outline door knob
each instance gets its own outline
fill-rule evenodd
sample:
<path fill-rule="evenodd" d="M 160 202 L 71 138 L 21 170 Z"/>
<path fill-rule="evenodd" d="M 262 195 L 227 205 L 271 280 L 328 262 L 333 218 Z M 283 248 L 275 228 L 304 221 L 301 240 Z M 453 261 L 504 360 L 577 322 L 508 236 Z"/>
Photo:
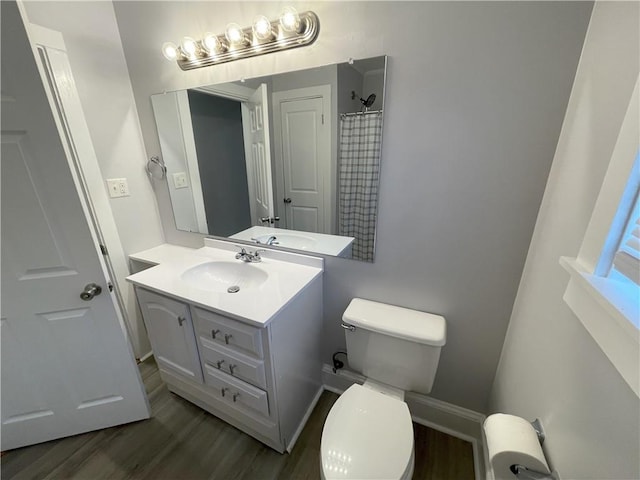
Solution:
<path fill-rule="evenodd" d="M 82 300 L 88 301 L 94 298 L 94 296 L 98 295 L 102 292 L 102 288 L 98 285 L 94 283 L 90 283 L 85 286 L 83 292 L 79 295 Z"/>
<path fill-rule="evenodd" d="M 290 197 L 287 197 L 283 199 L 284 203 L 289 204 L 293 201 L 292 200 Z"/>

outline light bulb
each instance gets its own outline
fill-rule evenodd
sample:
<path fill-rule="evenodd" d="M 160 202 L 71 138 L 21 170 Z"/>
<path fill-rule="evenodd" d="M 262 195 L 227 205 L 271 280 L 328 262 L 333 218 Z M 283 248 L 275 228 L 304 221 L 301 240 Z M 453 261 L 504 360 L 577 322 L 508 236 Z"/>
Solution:
<path fill-rule="evenodd" d="M 181 44 L 181 49 L 184 55 L 185 55 L 189 58 L 193 58 L 195 55 L 198 47 L 196 42 L 193 38 L 189 37 L 183 37 Z"/>
<path fill-rule="evenodd" d="M 258 16 L 255 20 L 253 24 L 253 32 L 255 37 L 259 40 L 266 40 L 272 37 L 272 31 L 271 22 L 264 16 Z"/>
<path fill-rule="evenodd" d="M 297 32 L 299 28 L 300 24 L 300 18 L 298 12 L 292 7 L 286 7 L 281 15 L 280 19 L 280 23 L 283 29 L 288 32 Z"/>
<path fill-rule="evenodd" d="M 172 61 L 177 59 L 178 55 L 178 48 L 174 43 L 170 42 L 165 42 L 162 46 L 162 52 L 165 58 Z"/>
<path fill-rule="evenodd" d="M 225 35 L 228 41 L 232 44 L 237 44 L 244 43 L 244 34 L 241 27 L 236 23 L 229 23 L 226 28 Z"/>
<path fill-rule="evenodd" d="M 202 47 L 207 53 L 212 54 L 219 52 L 222 48 L 221 49 L 221 44 L 217 36 L 209 32 L 204 35 L 202 42 Z"/>

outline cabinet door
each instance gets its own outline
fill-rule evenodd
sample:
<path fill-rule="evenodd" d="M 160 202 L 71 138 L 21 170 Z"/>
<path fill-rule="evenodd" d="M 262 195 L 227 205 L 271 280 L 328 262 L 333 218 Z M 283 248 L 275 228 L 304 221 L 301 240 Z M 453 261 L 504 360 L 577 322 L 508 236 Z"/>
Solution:
<path fill-rule="evenodd" d="M 198 355 L 195 335 L 188 305 L 169 298 L 137 287 L 136 292 L 146 327 L 148 331 L 154 355 L 160 367 L 165 368 L 201 383 L 203 382 L 203 376 Z"/>

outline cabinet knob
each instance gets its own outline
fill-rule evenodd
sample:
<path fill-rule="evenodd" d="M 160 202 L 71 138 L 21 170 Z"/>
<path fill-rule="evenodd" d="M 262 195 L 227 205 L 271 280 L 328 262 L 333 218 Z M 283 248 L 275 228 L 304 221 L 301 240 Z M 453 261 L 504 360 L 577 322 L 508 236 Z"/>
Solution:
<path fill-rule="evenodd" d="M 224 335 L 225 341 L 226 342 L 224 343 L 229 344 L 229 340 L 233 337 L 232 336 L 231 334 L 226 334 Z"/>
<path fill-rule="evenodd" d="M 236 402 L 238 397 L 241 395 L 239 394 L 241 393 L 238 392 L 234 393 L 232 397 L 234 403 L 235 402 Z"/>
<path fill-rule="evenodd" d="M 211 332 L 212 338 L 215 339 L 217 334 L 221 332 L 220 331 L 219 329 L 212 329 Z"/>
<path fill-rule="evenodd" d="M 232 364 L 230 364 L 229 367 L 230 374 L 232 375 L 234 374 L 234 370 L 236 367 L 236 365 Z"/>
<path fill-rule="evenodd" d="M 222 364 L 226 363 L 225 362 L 224 358 L 223 360 L 217 361 L 216 364 L 218 369 L 221 369 Z"/>
<path fill-rule="evenodd" d="M 186 320 L 186 318 L 182 316 L 178 316 L 177 321 L 178 319 L 179 326 L 183 326 L 182 325 Z"/>
<path fill-rule="evenodd" d="M 221 388 L 221 393 L 222 397 L 225 397 L 226 393 L 229 389 L 230 388 Z"/>

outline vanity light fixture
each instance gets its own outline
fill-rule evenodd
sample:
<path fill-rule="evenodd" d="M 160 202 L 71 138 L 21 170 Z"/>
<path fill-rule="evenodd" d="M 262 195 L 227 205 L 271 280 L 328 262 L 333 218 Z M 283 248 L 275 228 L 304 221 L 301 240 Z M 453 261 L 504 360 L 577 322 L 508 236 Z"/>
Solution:
<path fill-rule="evenodd" d="M 236 23 L 231 23 L 227 25 L 225 32 L 225 36 L 229 44 L 229 50 L 237 47 L 241 47 L 247 44 L 247 38 L 244 33 L 242 28 Z"/>
<path fill-rule="evenodd" d="M 293 7 L 286 7 L 281 15 L 280 20 L 280 24 L 283 29 L 288 32 L 294 32 L 298 30 L 300 26 L 300 17 L 297 12 Z"/>
<path fill-rule="evenodd" d="M 190 37 L 184 37 L 180 45 L 180 49 L 183 54 L 188 58 L 195 58 L 196 54 L 198 50 L 198 45 L 194 39 Z"/>
<path fill-rule="evenodd" d="M 165 42 L 162 47 L 162 52 L 165 57 L 169 60 L 177 60 L 179 53 L 178 48 L 174 43 L 170 42 Z"/>
<path fill-rule="evenodd" d="M 169 42 L 164 43 L 162 47 L 162 53 L 168 60 L 175 61 L 183 71 L 224 63 L 235 60 L 309 45 L 315 41 L 319 32 L 319 21 L 317 16 L 314 12 L 308 11 L 299 14 L 293 7 L 287 7 L 279 18 L 271 21 L 265 16 L 258 16 L 254 21 L 252 26 L 244 28 L 235 23 L 228 24 L 224 34 L 217 35 L 210 32 L 205 33 L 202 39 L 198 41 L 190 37 L 184 37 L 179 46 Z"/>
<path fill-rule="evenodd" d="M 271 23 L 266 17 L 261 15 L 255 19 L 253 25 L 252 29 L 253 29 L 254 38 L 259 41 L 264 41 L 272 39 L 273 36 Z"/>
<path fill-rule="evenodd" d="M 211 32 L 207 32 L 204 36 L 201 43 L 203 49 L 206 54 L 211 55 L 215 55 L 223 51 L 224 49 L 223 45 L 217 36 Z"/>

